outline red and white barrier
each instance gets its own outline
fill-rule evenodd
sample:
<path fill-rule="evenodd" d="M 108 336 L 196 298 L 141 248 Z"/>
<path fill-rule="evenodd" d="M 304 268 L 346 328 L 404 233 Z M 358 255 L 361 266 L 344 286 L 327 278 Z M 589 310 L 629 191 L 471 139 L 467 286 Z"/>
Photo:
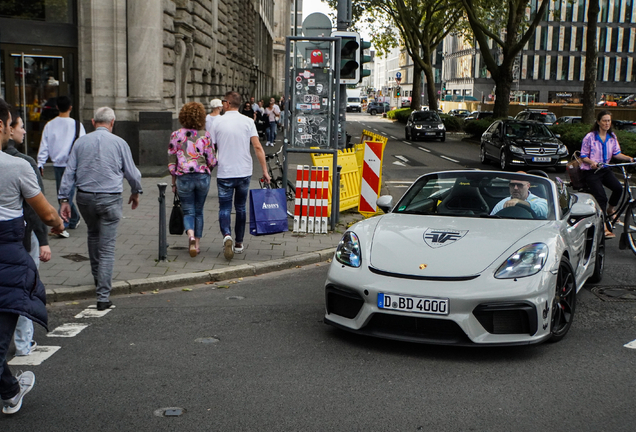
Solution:
<path fill-rule="evenodd" d="M 329 167 L 313 167 L 298 165 L 297 169 L 296 192 L 293 232 L 306 233 L 328 233 L 328 191 Z"/>
<path fill-rule="evenodd" d="M 376 204 L 380 190 L 380 179 L 382 164 L 382 148 L 383 146 L 381 142 L 365 142 L 364 157 L 361 184 L 361 191 L 358 209 L 360 213 L 368 213 L 373 214 L 377 211 Z"/>

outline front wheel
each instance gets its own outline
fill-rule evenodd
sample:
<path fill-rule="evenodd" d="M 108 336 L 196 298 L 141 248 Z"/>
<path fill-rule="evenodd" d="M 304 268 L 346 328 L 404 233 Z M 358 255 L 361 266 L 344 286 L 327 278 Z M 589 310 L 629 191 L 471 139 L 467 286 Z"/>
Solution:
<path fill-rule="evenodd" d="M 549 340 L 552 342 L 557 342 L 563 339 L 566 335 L 571 327 L 574 316 L 576 303 L 576 285 L 573 271 L 568 259 L 564 256 L 559 265 L 555 289 L 554 297 L 551 308 L 551 321 L 550 326 L 551 336 Z"/>
<path fill-rule="evenodd" d="M 507 171 L 511 168 L 510 167 L 508 160 L 508 157 L 505 150 L 502 150 L 500 156 L 500 167 L 502 171 Z"/>
<path fill-rule="evenodd" d="M 295 207 L 296 189 L 295 184 L 290 180 L 288 178 L 287 183 L 286 191 L 287 209 L 287 216 L 293 218 L 294 216 Z"/>
<path fill-rule="evenodd" d="M 636 255 L 636 206 L 634 202 L 629 204 L 626 210 L 624 222 L 624 232 L 625 240 L 630 248 Z"/>
<path fill-rule="evenodd" d="M 594 283 L 598 283 L 602 281 L 604 271 L 605 255 L 605 238 L 602 233 L 596 251 L 594 271 L 590 278 L 590 282 Z"/>
<path fill-rule="evenodd" d="M 489 161 L 488 162 L 488 158 L 486 154 L 485 146 L 482 143 L 480 146 L 480 152 L 479 156 L 481 164 L 487 165 Z"/>
<path fill-rule="evenodd" d="M 377 111 L 375 110 L 371 110 L 370 113 L 372 115 L 376 115 L 377 113 Z"/>

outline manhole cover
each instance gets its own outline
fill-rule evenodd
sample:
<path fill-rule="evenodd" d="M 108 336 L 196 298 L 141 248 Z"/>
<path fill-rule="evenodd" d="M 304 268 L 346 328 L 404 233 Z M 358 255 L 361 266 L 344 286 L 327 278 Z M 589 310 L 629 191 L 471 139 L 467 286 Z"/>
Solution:
<path fill-rule="evenodd" d="M 176 407 L 168 407 L 166 408 L 161 408 L 154 411 L 154 415 L 158 416 L 159 417 L 176 417 L 181 416 L 184 412 L 185 414 L 186 410 L 182 408 Z"/>
<path fill-rule="evenodd" d="M 87 257 L 83 256 L 79 254 L 73 254 L 69 255 L 66 255 L 61 257 L 75 262 L 77 262 L 89 261 L 90 259 Z"/>
<path fill-rule="evenodd" d="M 636 287 L 631 286 L 627 287 L 623 286 L 598 286 L 591 289 L 592 292 L 603 301 L 618 302 L 632 301 L 636 301 Z"/>
<path fill-rule="evenodd" d="M 179 250 L 184 250 L 188 249 L 188 247 L 180 246 L 169 246 L 170 249 Z"/>
<path fill-rule="evenodd" d="M 212 337 L 202 337 L 204 338 L 199 338 L 195 339 L 195 342 L 206 344 L 211 344 L 219 342 L 219 339 Z"/>

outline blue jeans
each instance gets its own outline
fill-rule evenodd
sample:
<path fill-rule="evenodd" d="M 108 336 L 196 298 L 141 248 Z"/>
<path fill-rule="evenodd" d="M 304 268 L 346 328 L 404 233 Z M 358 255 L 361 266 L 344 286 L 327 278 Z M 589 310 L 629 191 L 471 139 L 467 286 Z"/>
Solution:
<path fill-rule="evenodd" d="M 8 366 L 6 359 L 10 344 L 18 318 L 17 314 L 8 313 L 4 312 L 0 312 L 0 399 L 10 399 L 16 395 L 19 392 L 20 388 L 18 381 L 12 374 Z"/>
<path fill-rule="evenodd" d="M 122 207 L 123 201 L 122 194 L 101 194 L 78 192 L 77 201 L 80 211 L 87 225 L 88 235 L 87 245 L 91 266 L 91 271 L 96 284 L 97 302 L 107 302 L 112 288 L 112 276 L 114 265 L 117 228 L 122 216 Z"/>
<path fill-rule="evenodd" d="M 73 204 L 73 200 L 75 192 L 75 188 L 72 188 L 69 197 L 69 203 L 71 207 L 71 216 L 68 222 L 64 222 L 65 228 L 75 229 L 80 220 L 80 216 L 74 203 Z M 65 167 L 54 167 L 55 178 L 56 182 L 56 196 L 59 191 L 62 177 L 65 171 Z"/>
<path fill-rule="evenodd" d="M 246 215 L 246 202 L 250 184 L 251 176 L 250 177 L 221 179 L 217 178 L 217 182 L 219 202 L 219 217 L 220 229 L 223 236 L 231 235 L 231 210 L 233 200 L 236 214 L 235 227 L 235 241 L 238 243 L 243 243 L 247 218 Z"/>
<path fill-rule="evenodd" d="M 181 204 L 184 216 L 184 227 L 186 231 L 193 230 L 195 237 L 200 239 L 202 236 L 204 221 L 203 211 L 210 185 L 211 176 L 206 173 L 192 173 L 190 174 L 184 174 L 176 177 L 177 191 Z"/>
<path fill-rule="evenodd" d="M 275 122 L 271 122 L 270 120 L 268 128 L 266 131 L 266 135 L 267 139 L 270 143 L 274 143 L 274 142 L 276 138 L 277 127 L 277 123 Z"/>
<path fill-rule="evenodd" d="M 33 337 L 34 329 L 32 320 L 24 316 L 19 316 L 16 326 L 14 336 L 14 340 L 16 348 L 16 355 L 26 355 L 30 354 Z M 35 263 L 37 268 L 39 269 L 40 260 L 39 257 L 40 252 L 39 249 L 39 242 L 36 235 L 32 231 L 31 236 L 31 250 L 28 252 Z"/>

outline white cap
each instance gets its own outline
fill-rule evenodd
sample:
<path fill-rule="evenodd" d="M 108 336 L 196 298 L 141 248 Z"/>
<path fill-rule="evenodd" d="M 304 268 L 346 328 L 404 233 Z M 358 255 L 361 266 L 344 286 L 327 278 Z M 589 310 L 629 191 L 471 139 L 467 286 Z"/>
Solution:
<path fill-rule="evenodd" d="M 223 106 L 222 103 L 223 102 L 219 99 L 213 99 L 210 101 L 210 105 L 211 109 L 220 108 Z"/>

